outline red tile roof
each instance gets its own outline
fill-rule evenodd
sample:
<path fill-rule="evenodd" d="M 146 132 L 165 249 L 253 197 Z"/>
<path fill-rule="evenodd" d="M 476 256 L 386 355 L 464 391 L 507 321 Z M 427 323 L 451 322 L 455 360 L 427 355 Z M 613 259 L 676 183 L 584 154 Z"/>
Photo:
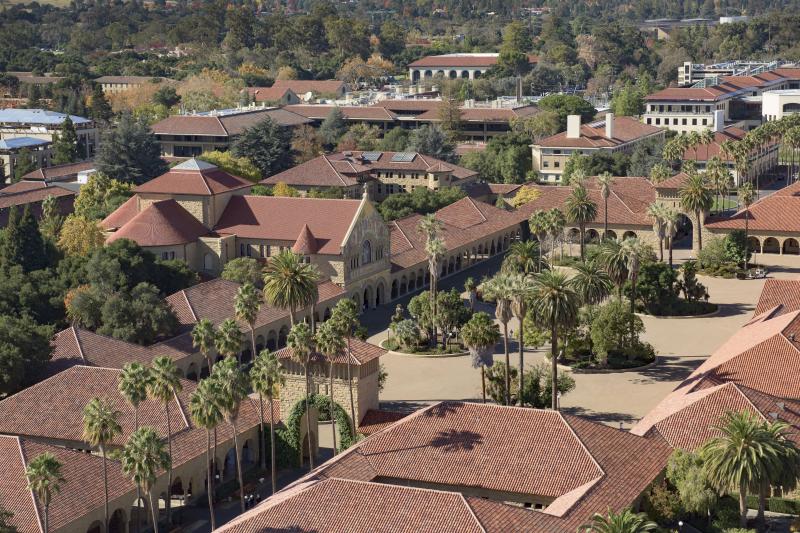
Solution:
<path fill-rule="evenodd" d="M 800 310 L 800 280 L 794 279 L 793 280 L 769 278 L 765 280 L 765 283 L 753 313 L 754 318 L 772 309 L 774 316 Z"/>
<path fill-rule="evenodd" d="M 704 162 L 714 157 L 718 157 L 725 161 L 733 161 L 733 158 L 723 152 L 722 145 L 725 141 L 738 141 L 744 138 L 747 132 L 739 128 L 729 126 L 721 132 L 715 132 L 713 142 L 707 145 L 702 145 L 697 148 L 689 148 L 684 152 L 683 159 Z"/>
<path fill-rule="evenodd" d="M 383 108 L 378 107 L 358 106 L 344 106 L 301 104 L 283 106 L 285 109 L 298 114 L 309 119 L 318 120 L 324 120 L 336 106 L 338 107 L 345 119 L 372 121 L 393 121 L 397 118 L 395 114 Z"/>
<path fill-rule="evenodd" d="M 78 162 L 52 166 L 35 170 L 22 176 L 22 180 L 39 180 L 58 181 L 67 178 L 74 178 L 80 172 L 94 169 L 96 165 L 93 160 Z"/>
<path fill-rule="evenodd" d="M 745 228 L 745 219 L 747 215 L 750 231 L 771 231 L 783 234 L 790 233 L 800 233 L 800 183 L 799 181 L 753 203 L 747 212 L 743 209 L 733 214 L 726 216 L 715 216 L 708 219 L 704 226 L 711 230 L 715 229 L 732 230 Z"/>
<path fill-rule="evenodd" d="M 658 127 L 646 124 L 629 117 L 614 117 L 614 138 L 606 137 L 605 120 L 584 124 L 580 128 L 580 138 L 568 138 L 565 131 L 543 139 L 538 142 L 536 146 L 547 147 L 603 148 L 611 148 L 650 137 L 662 135 L 664 130 Z"/>
<path fill-rule="evenodd" d="M 241 238 L 254 238 L 287 241 L 290 245 L 295 242 L 304 224 L 308 225 L 316 238 L 319 246 L 319 253 L 335 255 L 341 253 L 341 246 L 361 204 L 361 200 L 340 200 L 305 198 L 250 196 L 234 196 L 230 200 L 214 230 L 221 234 L 234 234 Z M 298 217 L 296 213 L 304 213 L 304 217 Z"/>
<path fill-rule="evenodd" d="M 255 102 L 279 102 L 287 93 L 294 94 L 294 92 L 287 88 L 277 87 L 248 87 L 246 90 Z"/>
<path fill-rule="evenodd" d="M 307 224 L 304 225 L 295 243 L 292 247 L 292 251 L 301 255 L 314 255 L 319 249 L 317 241 Z"/>
<path fill-rule="evenodd" d="M 209 233 L 208 229 L 190 213 L 174 200 L 170 199 L 154 202 L 140 212 L 107 238 L 107 244 L 119 239 L 129 239 L 144 247 L 153 246 L 165 246 L 186 244 L 195 242 L 198 238 Z"/>
<path fill-rule="evenodd" d="M 292 90 L 295 94 L 301 96 L 309 92 L 320 94 L 331 94 L 338 93 L 345 88 L 344 82 L 337 80 L 276 80 L 273 85 L 272 88 L 288 89 Z"/>
<path fill-rule="evenodd" d="M 498 58 L 498 54 L 446 54 L 440 55 L 427 56 L 410 63 L 408 67 L 430 67 L 453 68 L 466 67 L 464 68 L 477 67 L 484 67 L 489 68 L 497 64 Z M 529 63 L 534 64 L 538 62 L 538 56 L 528 54 Z"/>
<path fill-rule="evenodd" d="M 180 164 L 161 175 L 137 187 L 133 191 L 137 193 L 160 194 L 176 194 L 210 196 L 236 190 L 245 189 L 252 186 L 252 182 L 224 171 L 213 165 L 200 160 L 191 159 Z"/>
<path fill-rule="evenodd" d="M 260 109 L 224 115 L 173 115 L 150 126 L 155 135 L 192 135 L 225 137 L 238 135 L 246 128 L 254 125 L 268 118 L 283 126 L 295 126 L 309 123 L 309 120 L 284 108 L 274 108 L 270 109 Z"/>
<path fill-rule="evenodd" d="M 122 227 L 139 214 L 138 205 L 138 199 L 136 196 L 132 196 L 119 207 L 100 222 L 101 227 L 107 230 L 115 230 Z"/>
<path fill-rule="evenodd" d="M 29 205 L 32 213 L 38 219 L 41 215 L 41 204 L 48 196 L 52 196 L 56 198 L 60 214 L 67 215 L 73 211 L 74 200 L 77 192 L 57 186 L 50 186 L 52 187 L 39 188 L 20 191 L 20 192 L 4 194 L 2 189 L 0 189 L 0 228 L 5 227 L 9 213 L 9 207 L 16 206 L 20 211 Z"/>
<path fill-rule="evenodd" d="M 350 342 L 350 352 L 353 357 L 349 359 L 352 365 L 362 365 L 368 362 L 379 358 L 387 353 L 388 351 L 372 344 L 353 338 Z M 289 346 L 277 351 L 276 354 L 280 359 L 292 359 L 293 355 L 293 351 Z M 315 362 L 327 364 L 328 360 L 327 356 L 319 352 L 315 351 L 311 356 L 311 360 Z M 334 362 L 338 364 L 347 364 L 348 360 L 348 356 L 346 350 L 334 356 Z"/>
<path fill-rule="evenodd" d="M 367 436 L 382 430 L 409 415 L 407 413 L 375 409 L 368 409 L 358 426 L 358 433 Z"/>

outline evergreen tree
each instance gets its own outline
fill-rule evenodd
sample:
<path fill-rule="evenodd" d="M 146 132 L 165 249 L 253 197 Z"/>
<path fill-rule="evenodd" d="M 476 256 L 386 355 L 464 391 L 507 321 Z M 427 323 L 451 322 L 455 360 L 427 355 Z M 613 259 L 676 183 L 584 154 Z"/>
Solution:
<path fill-rule="evenodd" d="M 75 128 L 73 122 L 68 115 L 62 124 L 60 133 L 55 138 L 52 148 L 52 162 L 57 165 L 62 164 L 71 163 L 75 161 L 79 158 L 78 147 L 78 140 Z"/>
<path fill-rule="evenodd" d="M 319 134 L 323 141 L 327 147 L 332 147 L 336 145 L 341 137 L 347 132 L 347 126 L 342 112 L 338 107 L 334 107 L 325 119 L 321 124 L 319 130 Z"/>
<path fill-rule="evenodd" d="M 106 98 L 101 86 L 99 84 L 95 84 L 92 92 L 89 113 L 92 118 L 96 121 L 107 121 L 112 117 L 113 113 L 111 106 Z"/>
<path fill-rule="evenodd" d="M 28 90 L 26 108 L 31 109 L 39 108 L 41 105 L 40 97 L 41 99 L 41 93 L 40 89 L 38 85 L 33 83 L 28 85 Z"/>
<path fill-rule="evenodd" d="M 290 168 L 293 163 L 291 151 L 291 130 L 280 125 L 271 119 L 267 118 L 251 127 L 245 129 L 233 146 L 232 150 L 235 157 L 244 157 L 250 160 L 262 174 L 266 177 Z"/>
<path fill-rule="evenodd" d="M 14 265 L 20 265 L 26 272 L 43 268 L 46 264 L 46 260 L 44 243 L 36 221 L 31 212 L 30 207 L 26 206 L 20 218 L 17 207 L 13 206 L 10 210 L 0 255 L 3 267 L 7 268 Z"/>
<path fill-rule="evenodd" d="M 97 170 L 117 180 L 139 184 L 143 183 L 165 172 L 168 168 L 160 156 L 160 148 L 145 119 L 141 118 L 137 119 L 126 113 L 121 118 L 116 129 L 108 130 L 104 133 L 100 149 L 97 155 Z"/>
<path fill-rule="evenodd" d="M 37 169 L 38 167 L 37 163 L 34 161 L 33 154 L 29 148 L 22 148 L 18 154 L 17 160 L 15 165 L 14 174 L 12 181 L 17 182 L 21 180 L 23 176 Z"/>

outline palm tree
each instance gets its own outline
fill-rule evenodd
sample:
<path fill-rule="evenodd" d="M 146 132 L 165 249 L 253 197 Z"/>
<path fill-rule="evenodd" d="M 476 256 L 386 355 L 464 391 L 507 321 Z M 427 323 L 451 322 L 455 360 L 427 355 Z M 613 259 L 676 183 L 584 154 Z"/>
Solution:
<path fill-rule="evenodd" d="M 529 228 L 531 233 L 537 237 L 539 248 L 539 262 L 540 268 L 542 263 L 542 255 L 544 244 L 544 240 L 548 232 L 549 222 L 545 211 L 539 210 L 535 210 L 529 218 Z"/>
<path fill-rule="evenodd" d="M 672 172 L 671 169 L 662 163 L 656 163 L 651 169 L 650 173 L 649 178 L 652 183 L 656 185 L 664 181 L 672 176 Z"/>
<path fill-rule="evenodd" d="M 595 261 L 588 261 L 574 266 L 576 271 L 575 275 L 571 278 L 570 283 L 584 305 L 596 305 L 603 301 L 609 294 L 613 286 L 611 279 L 605 270 Z"/>
<path fill-rule="evenodd" d="M 628 278 L 627 258 L 620 242 L 612 240 L 601 244 L 597 258 L 600 264 L 609 276 L 617 288 L 618 298 L 622 299 L 622 289 Z"/>
<path fill-rule="evenodd" d="M 157 479 L 158 470 L 171 468 L 171 458 L 154 428 L 144 426 L 133 432 L 124 448 L 122 455 L 122 471 L 129 476 L 140 489 L 148 495 L 154 531 L 158 533 L 158 511 L 153 498 L 153 487 Z"/>
<path fill-rule="evenodd" d="M 662 152 L 662 157 L 673 165 L 676 161 L 680 161 L 683 157 L 685 149 L 682 143 L 680 135 L 679 137 L 675 137 L 665 143 Z M 655 184 L 659 181 L 653 180 Z"/>
<path fill-rule="evenodd" d="M 699 156 L 699 152 L 698 147 L 701 143 L 700 132 L 692 131 L 687 134 L 682 136 L 684 143 L 686 149 L 692 149 L 694 152 L 694 162 L 697 163 Z"/>
<path fill-rule="evenodd" d="M 292 358 L 303 367 L 304 371 L 306 388 L 305 403 L 305 408 L 307 423 L 307 432 L 310 470 L 314 468 L 313 463 L 313 449 L 311 433 L 310 416 L 308 416 L 309 404 L 308 402 L 310 393 L 309 380 L 309 370 L 313 348 L 313 336 L 309 327 L 306 323 L 300 322 L 292 327 L 287 338 L 287 344 L 292 350 Z"/>
<path fill-rule="evenodd" d="M 44 533 L 49 533 L 49 508 L 51 501 L 52 495 L 60 492 L 61 486 L 66 480 L 61 474 L 62 463 L 60 463 L 52 453 L 46 452 L 39 455 L 30 461 L 26 468 L 26 477 L 28 481 L 28 489 L 32 491 L 44 508 Z"/>
<path fill-rule="evenodd" d="M 718 212 L 724 211 L 724 195 L 727 194 L 732 178 L 730 172 L 726 163 L 722 161 L 719 157 L 715 156 L 708 161 L 706 168 L 706 176 L 713 189 L 718 202 Z"/>
<path fill-rule="evenodd" d="M 220 407 L 225 419 L 232 427 L 239 489 L 241 512 L 245 512 L 243 476 L 241 466 L 241 453 L 238 444 L 238 434 L 237 421 L 242 401 L 247 397 L 248 389 L 248 382 L 247 377 L 242 371 L 238 363 L 233 358 L 227 358 L 215 366 L 211 378 L 217 382 L 220 392 Z"/>
<path fill-rule="evenodd" d="M 295 314 L 297 310 L 314 305 L 318 297 L 318 287 L 319 273 L 315 265 L 303 262 L 302 258 L 288 249 L 269 259 L 264 271 L 264 297 L 269 304 L 289 312 L 290 322 L 293 326 L 295 322 Z"/>
<path fill-rule="evenodd" d="M 679 215 L 678 211 L 671 207 L 667 207 L 663 214 L 665 226 L 665 238 L 668 239 L 668 258 L 669 266 L 673 267 L 673 242 L 674 238 L 677 234 L 678 228 Z"/>
<path fill-rule="evenodd" d="M 461 328 L 461 337 L 464 344 L 472 354 L 473 367 L 481 367 L 482 397 L 484 404 L 486 400 L 485 367 L 493 365 L 492 355 L 495 347 L 500 338 L 499 327 L 487 313 L 479 312 L 474 314 L 466 324 Z"/>
<path fill-rule="evenodd" d="M 340 329 L 335 321 L 330 320 L 321 325 L 318 330 L 315 339 L 318 351 L 325 355 L 329 363 L 329 376 L 330 414 L 333 443 L 333 453 L 335 456 L 337 452 L 336 439 L 336 428 L 333 380 L 334 372 L 334 365 L 337 357 L 345 351 L 345 342 L 341 333 Z"/>
<path fill-rule="evenodd" d="M 616 514 L 609 508 L 607 515 L 596 513 L 592 516 L 591 523 L 580 527 L 579 530 L 583 533 L 644 533 L 658 530 L 658 524 L 648 520 L 647 515 L 635 513 L 628 508 Z"/>
<path fill-rule="evenodd" d="M 212 430 L 215 431 L 223 416 L 221 408 L 221 393 L 217 381 L 212 379 L 205 379 L 200 382 L 190 397 L 189 409 L 193 422 L 198 426 L 206 429 L 207 437 L 206 457 L 207 469 L 207 493 L 212 531 L 216 528 L 213 501 L 214 488 L 213 483 L 215 472 L 214 465 L 216 461 L 211 459 L 211 440 Z"/>
<path fill-rule="evenodd" d="M 191 332 L 193 347 L 198 349 L 205 358 L 207 362 L 209 374 L 213 366 L 210 354 L 216 343 L 216 333 L 212 322 L 206 318 L 201 318 L 194 326 Z"/>
<path fill-rule="evenodd" d="M 610 196 L 612 187 L 614 183 L 614 179 L 611 173 L 606 171 L 597 177 L 597 182 L 600 187 L 600 192 L 604 202 L 604 231 L 602 240 L 606 240 L 608 229 L 608 199 Z"/>
<path fill-rule="evenodd" d="M 519 324 L 518 339 L 519 361 L 519 404 L 523 407 L 524 375 L 524 322 L 529 307 L 528 303 L 533 293 L 533 279 L 531 275 L 526 276 L 518 274 L 511 277 L 512 287 L 512 297 L 511 308 L 513 316 L 517 318 Z"/>
<path fill-rule="evenodd" d="M 109 508 L 106 445 L 113 441 L 114 437 L 123 431 L 118 422 L 119 412 L 114 409 L 110 401 L 94 397 L 85 407 L 83 413 L 83 438 L 93 447 L 98 447 L 102 455 L 104 490 L 104 522 L 107 531 L 109 519 Z"/>
<path fill-rule="evenodd" d="M 535 241 L 519 241 L 511 244 L 508 250 L 504 265 L 509 265 L 514 271 L 526 275 L 534 273 L 539 271 L 539 244 Z"/>
<path fill-rule="evenodd" d="M 237 357 L 238 361 L 243 340 L 242 333 L 235 319 L 229 317 L 221 323 L 216 335 L 215 342 L 215 347 L 218 353 L 225 357 Z"/>
<path fill-rule="evenodd" d="M 169 356 L 159 356 L 152 361 L 150 373 L 152 377 L 148 387 L 149 395 L 164 405 L 167 424 L 167 436 L 168 454 L 172 457 L 170 402 L 174 401 L 178 404 L 177 394 L 182 391 L 179 371 L 174 361 Z M 171 524 L 172 475 L 171 466 L 168 470 L 168 485 L 166 503 L 166 511 L 167 523 Z"/>
<path fill-rule="evenodd" d="M 439 275 L 439 264 L 441 260 L 446 252 L 446 247 L 443 240 L 440 235 L 443 228 L 443 224 L 440 220 L 436 219 L 434 214 L 428 214 L 421 219 L 418 225 L 418 231 L 426 237 L 425 251 L 428 257 L 430 281 L 430 288 L 432 312 L 431 316 L 433 337 L 432 340 L 433 346 L 436 346 L 437 329 L 436 322 L 437 312 L 436 308 L 437 298 L 437 283 Z"/>
<path fill-rule="evenodd" d="M 496 305 L 495 312 L 496 319 L 503 325 L 503 333 L 505 360 L 505 405 L 510 405 L 510 358 L 508 332 L 508 323 L 512 317 L 512 302 L 514 298 L 514 286 L 512 277 L 503 273 L 499 273 L 492 278 L 482 283 L 481 288 L 484 298 L 490 301 L 494 301 Z"/>
<path fill-rule="evenodd" d="M 754 199 L 754 192 L 752 184 L 749 182 L 745 182 L 738 188 L 738 197 L 740 205 L 744 206 L 745 224 L 745 251 L 744 268 L 746 271 L 748 267 L 749 245 L 749 211 Z"/>
<path fill-rule="evenodd" d="M 254 326 L 260 307 L 262 299 L 261 295 L 254 285 L 249 283 L 245 283 L 238 288 L 234 301 L 234 310 L 236 318 L 248 324 L 250 334 L 252 359 L 256 357 L 256 347 L 254 333 Z"/>
<path fill-rule="evenodd" d="M 264 435 L 263 396 L 266 396 L 269 402 L 270 416 L 271 471 L 272 481 L 272 493 L 276 493 L 276 461 L 274 423 L 274 401 L 278 393 L 278 389 L 285 383 L 283 368 L 277 356 L 265 349 L 258 355 L 250 372 L 251 387 L 259 394 L 261 430 L 262 469 L 265 465 L 265 452 Z"/>
<path fill-rule="evenodd" d="M 699 144 L 705 145 L 705 158 L 708 163 L 709 145 L 715 141 L 715 133 L 713 129 L 708 128 L 698 133 L 698 138 Z"/>
<path fill-rule="evenodd" d="M 585 260 L 585 234 L 586 224 L 593 221 L 596 217 L 597 213 L 597 206 L 591 198 L 589 192 L 582 184 L 575 187 L 566 200 L 565 207 L 566 216 L 570 223 L 574 223 L 578 225 L 580 233 L 580 247 L 581 261 Z"/>
<path fill-rule="evenodd" d="M 477 284 L 473 277 L 469 277 L 465 280 L 464 289 L 468 294 L 470 309 L 474 313 L 477 297 Z M 401 310 L 400 316 L 402 320 L 402 308 L 398 305 Z"/>
<path fill-rule="evenodd" d="M 534 313 L 543 324 L 550 328 L 551 338 L 552 388 L 552 408 L 558 410 L 558 383 L 557 379 L 558 343 L 559 328 L 566 328 L 571 326 L 577 318 L 579 298 L 573 289 L 565 273 L 559 271 L 552 270 L 543 272 L 534 277 L 535 287 L 532 301 Z"/>
<path fill-rule="evenodd" d="M 666 213 L 667 209 L 666 205 L 659 202 L 653 202 L 648 206 L 647 215 L 653 220 L 653 230 L 659 241 L 659 261 L 663 261 L 664 257 L 664 240 L 666 237 Z"/>
<path fill-rule="evenodd" d="M 563 235 L 564 229 L 566 225 L 566 218 L 563 212 L 557 208 L 551 208 L 547 213 L 547 227 L 549 235 L 551 238 L 551 255 L 554 255 L 554 250 L 555 242 L 558 237 Z"/>
<path fill-rule="evenodd" d="M 125 365 L 120 374 L 118 388 L 120 392 L 126 400 L 134 409 L 135 430 L 139 428 L 139 405 L 147 399 L 148 392 L 148 388 L 152 380 L 152 375 L 149 368 L 137 362 L 133 362 Z M 137 499 L 136 514 L 135 518 L 137 526 L 137 532 L 140 525 L 139 514 L 141 494 L 137 485 Z"/>
<path fill-rule="evenodd" d="M 702 446 L 700 452 L 709 481 L 720 491 L 739 491 L 740 528 L 747 528 L 747 507 L 746 498 L 748 488 L 761 485 L 780 462 L 782 449 L 781 445 L 775 438 L 774 434 L 767 430 L 764 423 L 750 411 L 727 412 L 713 429 L 720 434 Z"/>
<path fill-rule="evenodd" d="M 630 309 L 631 313 L 630 320 L 630 331 L 631 339 L 634 339 L 634 319 L 636 295 L 636 286 L 639 271 L 642 260 L 647 254 L 647 247 L 640 241 L 636 238 L 628 238 L 623 241 L 621 245 L 622 251 L 626 260 L 626 264 L 628 273 L 628 277 L 631 283 L 631 288 Z"/>
<path fill-rule="evenodd" d="M 355 432 L 356 426 L 359 422 L 356 418 L 352 379 L 352 363 L 353 357 L 351 347 L 351 340 L 355 330 L 359 327 L 358 314 L 355 303 L 350 299 L 342 299 L 337 302 L 331 314 L 331 319 L 337 326 L 342 336 L 345 337 L 347 344 L 347 369 L 349 393 L 350 412 L 353 432 Z"/>
<path fill-rule="evenodd" d="M 783 142 L 791 148 L 792 159 L 791 166 L 791 176 L 793 177 L 797 174 L 796 167 L 796 153 L 800 145 L 800 126 L 796 126 L 787 130 L 783 137 Z"/>
<path fill-rule="evenodd" d="M 761 526 L 761 530 L 765 529 L 765 521 L 764 517 L 767 497 L 770 485 L 779 486 L 785 491 L 790 491 L 796 488 L 800 475 L 800 451 L 790 438 L 791 428 L 785 421 L 776 420 L 771 422 L 765 422 L 765 428 L 769 437 L 779 447 L 779 456 L 777 461 L 773 462 L 767 473 L 767 478 L 761 480 L 759 487 L 759 506 L 757 519 Z"/>
<path fill-rule="evenodd" d="M 703 176 L 699 174 L 689 174 L 683 188 L 679 191 L 680 201 L 682 208 L 695 214 L 697 221 L 698 249 L 702 249 L 702 233 L 703 213 L 711 207 L 712 203 L 712 199 L 711 194 L 707 187 Z"/>

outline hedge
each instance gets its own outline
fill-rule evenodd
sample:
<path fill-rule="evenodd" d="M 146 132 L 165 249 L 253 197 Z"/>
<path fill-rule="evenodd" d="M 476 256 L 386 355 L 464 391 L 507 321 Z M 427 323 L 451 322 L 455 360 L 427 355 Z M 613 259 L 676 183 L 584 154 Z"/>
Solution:
<path fill-rule="evenodd" d="M 800 500 L 791 499 L 776 497 L 767 498 L 766 509 L 771 512 L 796 515 L 800 514 Z M 759 502 L 757 496 L 749 495 L 747 498 L 747 504 L 750 509 L 758 509 Z"/>

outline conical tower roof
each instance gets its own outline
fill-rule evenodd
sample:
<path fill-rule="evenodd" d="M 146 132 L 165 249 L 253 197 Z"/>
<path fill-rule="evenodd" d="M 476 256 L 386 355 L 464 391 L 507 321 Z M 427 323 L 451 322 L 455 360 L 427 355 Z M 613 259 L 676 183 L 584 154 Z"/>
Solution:
<path fill-rule="evenodd" d="M 318 250 L 317 240 L 311 231 L 308 225 L 304 224 L 296 241 L 292 248 L 292 251 L 301 255 L 310 255 L 315 254 Z"/>

